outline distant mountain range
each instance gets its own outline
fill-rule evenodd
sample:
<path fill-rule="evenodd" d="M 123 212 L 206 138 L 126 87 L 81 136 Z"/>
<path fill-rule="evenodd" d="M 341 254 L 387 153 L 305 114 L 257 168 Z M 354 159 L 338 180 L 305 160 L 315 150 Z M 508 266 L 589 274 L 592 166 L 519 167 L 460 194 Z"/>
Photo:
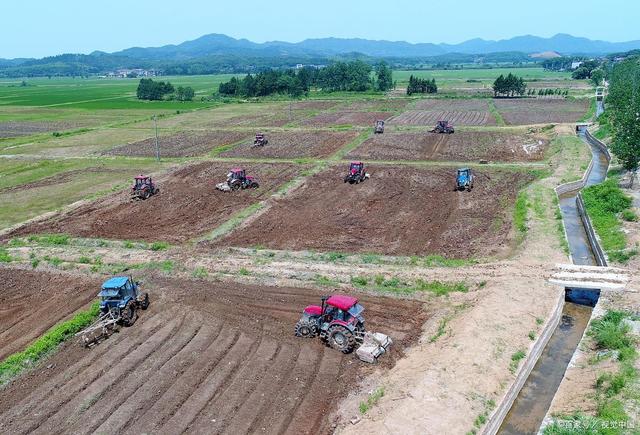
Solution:
<path fill-rule="evenodd" d="M 595 40 L 563 34 L 558 34 L 550 38 L 544 38 L 530 35 L 520 36 L 505 40 L 493 41 L 476 38 L 457 44 L 410 43 L 401 41 L 396 42 L 380 40 L 330 38 L 310 39 L 295 43 L 277 41 L 261 43 L 256 43 L 243 39 L 236 39 L 220 34 L 209 34 L 194 40 L 175 45 L 150 48 L 130 48 L 113 54 L 144 59 L 189 59 L 203 56 L 237 54 L 272 56 L 299 56 L 303 55 L 328 56 L 350 53 L 359 53 L 373 57 L 428 57 L 452 53 L 473 54 L 483 54 L 505 52 L 522 52 L 528 54 L 547 51 L 554 51 L 568 55 L 593 55 L 627 51 L 640 48 L 640 40 L 616 43 Z"/>
<path fill-rule="evenodd" d="M 58 75 L 80 75 L 99 74 L 117 69 L 138 68 L 159 70 L 166 74 L 206 74 L 216 72 L 246 72 L 268 67 L 292 66 L 297 63 L 314 64 L 328 63 L 332 59 L 349 59 L 358 58 L 369 60 L 384 58 L 390 60 L 397 68 L 417 65 L 451 63 L 518 63 L 534 61 L 545 57 L 544 53 L 590 56 L 624 52 L 640 48 L 640 40 L 616 43 L 560 34 L 547 38 L 526 35 L 498 41 L 493 41 L 476 38 L 457 44 L 411 43 L 400 41 L 332 38 L 310 39 L 295 43 L 277 41 L 257 43 L 220 34 L 211 34 L 176 45 L 167 45 L 160 47 L 135 47 L 112 53 L 97 51 L 87 54 L 66 54 L 38 59 L 0 59 L 0 76 L 12 77 Z"/>

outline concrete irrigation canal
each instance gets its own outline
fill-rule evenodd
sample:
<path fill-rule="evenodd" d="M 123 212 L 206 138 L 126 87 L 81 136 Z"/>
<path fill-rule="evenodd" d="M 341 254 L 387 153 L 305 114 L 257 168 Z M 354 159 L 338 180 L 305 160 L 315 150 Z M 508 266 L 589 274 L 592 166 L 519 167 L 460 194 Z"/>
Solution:
<path fill-rule="evenodd" d="M 498 432 L 502 434 L 534 434 L 538 432 L 574 353 L 583 335 L 601 290 L 566 288 L 565 293 L 565 301 L 560 321 L 506 416 Z M 580 191 L 583 187 L 600 183 L 605 180 L 610 158 L 607 152 L 588 132 L 585 128 L 579 128 L 578 134 L 592 150 L 592 161 L 582 180 L 561 186 L 557 190 L 572 262 L 577 265 L 604 266 L 604 257 L 597 243 L 589 233 L 581 215 L 584 211 Z"/>

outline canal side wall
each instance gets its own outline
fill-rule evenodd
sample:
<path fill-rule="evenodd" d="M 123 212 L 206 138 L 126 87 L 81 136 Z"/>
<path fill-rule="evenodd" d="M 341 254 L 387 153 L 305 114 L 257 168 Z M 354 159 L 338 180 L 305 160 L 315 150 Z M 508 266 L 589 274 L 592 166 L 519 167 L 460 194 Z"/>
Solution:
<path fill-rule="evenodd" d="M 495 435 L 498 431 L 523 386 L 545 348 L 547 344 L 560 322 L 564 305 L 564 291 L 559 293 L 551 315 L 548 318 L 539 337 L 536 341 L 524 360 L 514 382 L 513 382 L 503 398 L 489 418 L 487 423 L 482 432 L 483 435 Z"/>
<path fill-rule="evenodd" d="M 490 417 L 482 432 L 483 435 L 496 435 L 519 393 L 560 322 L 565 301 L 565 295 L 563 290 L 559 295 L 553 310 L 544 327 L 543 331 L 528 354 L 517 375 L 504 397 Z M 606 259 L 594 231 L 589 218 L 584 209 L 584 204 L 579 191 L 576 197 L 576 204 L 597 262 L 601 266 L 606 265 Z M 557 196 L 581 189 L 585 186 L 593 168 L 595 160 L 593 156 L 588 167 L 580 180 L 560 185 L 555 188 Z M 599 148 L 605 155 L 609 162 L 611 158 L 610 153 L 605 145 L 594 137 L 586 129 L 585 136 L 587 142 Z M 589 324 L 600 310 L 599 302 L 594 309 Z M 540 430 L 550 422 L 550 416 L 546 415 Z M 575 352 L 571 362 L 577 357 Z"/>

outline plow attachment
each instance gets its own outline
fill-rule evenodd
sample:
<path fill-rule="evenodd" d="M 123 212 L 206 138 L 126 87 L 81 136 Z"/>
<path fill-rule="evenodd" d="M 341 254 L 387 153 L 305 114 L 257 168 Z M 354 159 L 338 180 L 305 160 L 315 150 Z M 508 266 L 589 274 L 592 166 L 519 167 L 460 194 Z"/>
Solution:
<path fill-rule="evenodd" d="M 224 192 L 228 192 L 231 191 L 231 188 L 228 183 L 224 182 L 225 183 L 220 183 L 216 184 L 216 189 Z"/>
<path fill-rule="evenodd" d="M 374 364 L 380 356 L 384 354 L 392 343 L 391 337 L 381 333 L 376 333 L 366 332 L 361 346 L 356 350 L 356 354 L 361 361 Z"/>
<path fill-rule="evenodd" d="M 90 347 L 109 337 L 113 332 L 117 332 L 119 328 L 118 322 L 120 321 L 120 317 L 114 316 L 111 311 L 100 316 L 98 320 L 88 327 L 76 334 L 81 339 L 81 343 L 86 347 Z"/>

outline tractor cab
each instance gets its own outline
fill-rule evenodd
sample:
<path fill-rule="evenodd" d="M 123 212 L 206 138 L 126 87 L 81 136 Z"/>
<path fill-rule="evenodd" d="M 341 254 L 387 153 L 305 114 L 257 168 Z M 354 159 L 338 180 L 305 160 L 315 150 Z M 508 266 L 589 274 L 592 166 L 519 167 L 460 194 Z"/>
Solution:
<path fill-rule="evenodd" d="M 228 180 L 238 180 L 243 181 L 246 177 L 246 171 L 243 169 L 239 168 L 235 168 L 230 170 L 229 174 L 227 176 Z"/>
<path fill-rule="evenodd" d="M 140 175 L 134 177 L 134 183 L 131 189 L 131 193 L 132 199 L 142 200 L 147 199 L 151 196 L 159 193 L 159 188 L 157 188 L 150 176 Z"/>
<path fill-rule="evenodd" d="M 263 146 L 267 144 L 268 143 L 268 139 L 266 137 L 264 133 L 256 133 L 254 142 L 254 146 Z"/>
<path fill-rule="evenodd" d="M 384 120 L 378 120 L 375 122 L 374 129 L 374 133 L 377 134 L 382 134 L 384 131 L 384 127 L 385 123 Z"/>
<path fill-rule="evenodd" d="M 352 162 L 351 161 L 349 170 L 350 174 L 355 175 L 360 173 L 364 168 L 364 164 L 361 162 Z"/>
<path fill-rule="evenodd" d="M 471 168 L 461 168 L 457 170 L 456 181 L 456 190 L 465 190 L 465 189 L 470 191 L 473 186 L 474 177 Z"/>
<path fill-rule="evenodd" d="M 152 185 L 152 181 L 151 177 L 143 175 L 139 175 L 134 178 L 134 188 L 139 189 L 143 188 L 143 187 Z"/>
<path fill-rule="evenodd" d="M 100 310 L 103 312 L 107 312 L 114 308 L 124 308 L 129 300 L 135 300 L 137 296 L 137 284 L 133 282 L 131 277 L 121 276 L 111 278 L 103 283 L 99 294 L 100 300 Z"/>
<path fill-rule="evenodd" d="M 304 310 L 302 316 L 296 325 L 295 335 L 302 337 L 313 337 L 318 335 L 329 345 L 345 353 L 353 351 L 362 340 L 365 330 L 363 313 L 364 309 L 353 296 L 333 295 L 328 297 L 323 297 L 321 305 L 309 305 Z"/>
<path fill-rule="evenodd" d="M 132 277 L 120 276 L 116 276 L 104 282 L 98 295 L 100 298 L 99 307 L 102 315 L 108 315 L 115 321 L 121 322 L 127 326 L 132 325 L 137 318 L 137 309 L 142 308 L 144 311 L 149 305 L 149 300 L 148 293 L 139 293 L 139 283 L 133 281 Z"/>

